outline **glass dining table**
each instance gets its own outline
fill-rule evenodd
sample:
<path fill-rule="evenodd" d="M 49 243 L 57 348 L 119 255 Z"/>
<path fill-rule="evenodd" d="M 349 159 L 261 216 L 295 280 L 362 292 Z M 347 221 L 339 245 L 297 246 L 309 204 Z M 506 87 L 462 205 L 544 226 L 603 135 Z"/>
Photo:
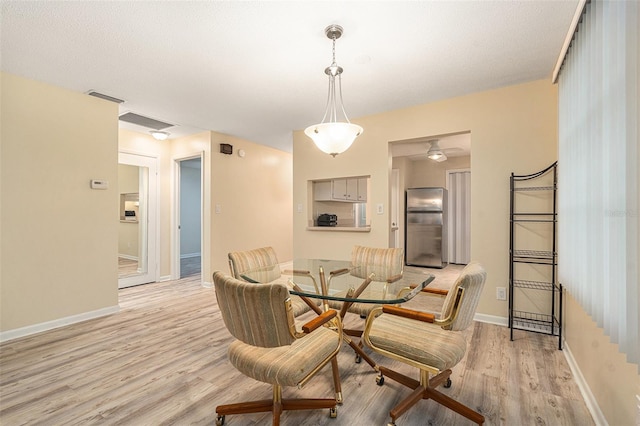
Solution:
<path fill-rule="evenodd" d="M 350 261 L 319 259 L 295 259 L 291 269 L 280 270 L 280 265 L 275 265 L 247 270 L 240 276 L 247 281 L 257 283 L 273 282 L 275 277 L 289 284 L 289 292 L 302 298 L 312 310 L 319 314 L 329 309 L 329 301 L 335 301 L 342 302 L 339 316 L 343 317 L 353 303 L 364 303 L 377 305 L 405 303 L 425 288 L 435 277 L 431 274 L 425 275 L 421 282 L 411 281 L 405 278 L 401 278 L 393 282 L 383 282 L 375 281 L 375 275 L 370 281 L 356 276 L 358 266 L 353 265 Z M 371 367 L 375 368 L 375 362 L 363 351 L 362 346 L 354 342 L 349 335 L 344 334 L 344 339 L 352 348 L 356 352 L 356 356 L 366 361 Z M 322 302 L 317 304 L 319 298 Z"/>

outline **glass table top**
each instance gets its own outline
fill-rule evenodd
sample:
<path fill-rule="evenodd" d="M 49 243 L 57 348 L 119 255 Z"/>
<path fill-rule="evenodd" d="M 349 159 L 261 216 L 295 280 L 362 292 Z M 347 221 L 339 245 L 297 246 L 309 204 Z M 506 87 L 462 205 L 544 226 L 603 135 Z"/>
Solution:
<path fill-rule="evenodd" d="M 422 282 L 411 281 L 406 278 L 401 278 L 392 283 L 377 281 L 374 275 L 369 285 L 363 285 L 365 279 L 357 276 L 359 267 L 353 265 L 348 261 L 321 259 L 295 259 L 291 269 L 280 269 L 280 265 L 275 265 L 247 270 L 240 276 L 247 281 L 256 283 L 281 282 L 289 286 L 291 294 L 318 299 L 377 304 L 394 304 L 403 303 L 411 299 L 435 278 L 432 274 L 426 275 Z"/>

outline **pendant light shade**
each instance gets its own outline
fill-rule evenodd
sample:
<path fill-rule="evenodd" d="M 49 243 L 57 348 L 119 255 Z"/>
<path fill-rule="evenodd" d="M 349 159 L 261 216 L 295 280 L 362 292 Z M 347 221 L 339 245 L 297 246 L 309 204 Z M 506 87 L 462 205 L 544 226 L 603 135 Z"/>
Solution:
<path fill-rule="evenodd" d="M 362 127 L 354 124 L 341 122 L 330 122 L 314 125 L 309 127 L 305 130 L 305 134 L 311 138 L 320 150 L 335 157 L 335 155 L 339 154 L 345 151 L 351 146 L 354 141 L 363 131 Z"/>
<path fill-rule="evenodd" d="M 335 60 L 335 46 L 336 40 L 343 34 L 343 29 L 338 25 L 331 25 L 325 29 L 325 33 L 333 42 L 333 60 L 331 65 L 324 70 L 329 79 L 329 85 L 326 110 L 321 123 L 310 126 L 305 129 L 305 134 L 310 137 L 320 150 L 334 157 L 348 149 L 354 141 L 363 131 L 362 127 L 355 124 L 350 123 L 344 109 L 342 97 L 341 82 L 342 67 L 338 66 Z M 344 121 L 338 121 L 339 117 L 344 119 Z M 337 95 L 336 92 L 336 79 L 337 81 Z"/>

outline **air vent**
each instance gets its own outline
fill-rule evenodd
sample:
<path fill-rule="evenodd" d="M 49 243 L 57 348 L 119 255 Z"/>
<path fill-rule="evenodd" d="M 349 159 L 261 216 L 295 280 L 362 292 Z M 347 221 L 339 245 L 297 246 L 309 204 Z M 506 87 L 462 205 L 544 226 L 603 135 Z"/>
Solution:
<path fill-rule="evenodd" d="M 92 96 L 109 101 L 114 102 L 119 104 L 124 102 L 125 101 L 108 95 L 107 95 L 94 91 L 90 91 L 86 93 L 91 96 Z"/>
<path fill-rule="evenodd" d="M 145 127 L 152 129 L 159 130 L 174 126 L 171 124 L 167 123 L 157 120 L 130 112 L 129 112 L 119 116 L 119 120 L 130 123 Z"/>

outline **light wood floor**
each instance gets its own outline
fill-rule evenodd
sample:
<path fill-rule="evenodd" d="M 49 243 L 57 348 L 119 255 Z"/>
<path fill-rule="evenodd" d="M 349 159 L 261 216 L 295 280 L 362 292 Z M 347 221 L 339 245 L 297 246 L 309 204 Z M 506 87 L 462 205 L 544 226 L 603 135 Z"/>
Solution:
<path fill-rule="evenodd" d="M 5 343 L 0 346 L 0 425 L 40 424 L 52 425 L 121 424 L 128 425 L 215 424 L 215 405 L 271 397 L 271 387 L 240 375 L 227 361 L 226 350 L 231 338 L 221 321 L 213 289 L 202 288 L 197 277 L 129 288 L 120 291 L 120 313 Z M 556 350 L 556 340 L 548 336 L 518 331 L 514 342 L 510 342 L 508 328 L 475 322 L 465 333 L 470 345 L 465 359 L 454 368 L 452 388 L 442 391 L 485 414 L 487 425 L 589 425 L 593 423 L 561 351 Z M 388 421 L 388 411 L 409 391 L 388 378 L 382 387 L 375 385 L 375 374 L 366 363 L 354 364 L 351 349 L 344 345 L 339 358 L 345 402 L 338 409 L 338 419 L 329 419 L 328 410 L 286 412 L 281 422 L 285 425 L 383 425 Z M 397 421 L 398 425 L 469 425 L 466 419 L 429 401 L 422 401 Z M 331 370 L 326 368 L 301 390 L 285 388 L 284 398 L 302 395 L 316 397 L 332 396 Z M 270 424 L 270 414 L 226 416 L 227 425 Z M 382 364 L 411 374 L 412 369 L 373 354 L 373 358 Z M 356 315 L 348 315 L 348 322 L 353 325 L 362 321 Z"/>

